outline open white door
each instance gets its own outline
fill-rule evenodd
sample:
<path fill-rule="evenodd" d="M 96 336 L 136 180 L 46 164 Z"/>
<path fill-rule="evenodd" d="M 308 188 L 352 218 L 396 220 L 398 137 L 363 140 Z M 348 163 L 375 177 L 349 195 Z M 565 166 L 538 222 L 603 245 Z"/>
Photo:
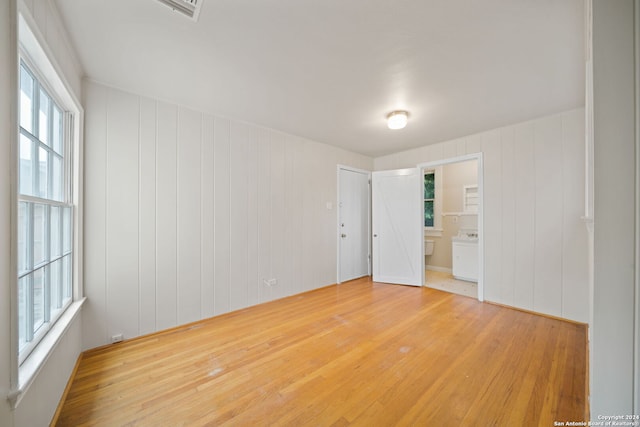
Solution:
<path fill-rule="evenodd" d="M 419 168 L 372 172 L 372 221 L 373 243 L 373 281 L 406 285 L 423 286 L 423 258 L 422 200 L 420 199 L 422 186 L 422 174 Z"/>
<path fill-rule="evenodd" d="M 343 168 L 339 168 L 338 174 L 339 188 L 339 222 L 338 226 L 339 238 L 338 252 L 339 250 L 338 283 L 369 275 L 370 221 L 370 205 L 369 172 L 355 170 Z"/>

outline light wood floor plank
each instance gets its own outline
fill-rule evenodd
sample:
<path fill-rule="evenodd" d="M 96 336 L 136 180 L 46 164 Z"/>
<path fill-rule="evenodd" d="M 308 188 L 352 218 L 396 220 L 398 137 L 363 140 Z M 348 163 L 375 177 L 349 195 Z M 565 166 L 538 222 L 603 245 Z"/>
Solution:
<path fill-rule="evenodd" d="M 553 425 L 553 421 L 587 420 L 586 394 L 586 326 L 526 313 L 427 288 L 380 284 L 366 278 L 263 304 L 152 335 L 84 352 L 56 421 L 58 426 L 160 425 L 165 426 L 217 425 L 364 426 L 410 425 Z"/>

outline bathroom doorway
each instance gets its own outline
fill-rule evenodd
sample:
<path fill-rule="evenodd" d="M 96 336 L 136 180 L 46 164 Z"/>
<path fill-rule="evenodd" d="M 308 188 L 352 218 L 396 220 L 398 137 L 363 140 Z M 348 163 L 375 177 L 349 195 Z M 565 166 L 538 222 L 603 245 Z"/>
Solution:
<path fill-rule="evenodd" d="M 424 286 L 472 297 L 483 302 L 483 273 L 484 269 L 483 238 L 483 178 L 482 152 L 418 165 L 424 176 L 423 202 L 424 216 L 424 250 L 423 269 L 425 273 Z"/>

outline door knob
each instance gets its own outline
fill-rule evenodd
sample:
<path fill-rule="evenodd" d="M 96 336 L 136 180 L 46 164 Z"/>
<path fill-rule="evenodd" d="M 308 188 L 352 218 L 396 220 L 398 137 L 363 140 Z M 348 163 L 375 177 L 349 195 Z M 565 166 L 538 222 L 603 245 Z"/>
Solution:
<path fill-rule="evenodd" d="M 375 234 L 373 236 L 374 238 L 378 236 L 379 235 Z"/>
<path fill-rule="evenodd" d="M 346 238 L 347 236 L 347 235 L 343 233 L 342 235 L 341 233 L 341 237 L 343 238 Z"/>

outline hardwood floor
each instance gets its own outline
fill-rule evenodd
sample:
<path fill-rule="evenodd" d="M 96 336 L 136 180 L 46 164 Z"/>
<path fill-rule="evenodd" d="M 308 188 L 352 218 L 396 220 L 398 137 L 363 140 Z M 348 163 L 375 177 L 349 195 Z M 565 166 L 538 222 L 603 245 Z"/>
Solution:
<path fill-rule="evenodd" d="M 57 419 L 57 426 L 101 425 L 106 426 L 271 425 L 366 426 L 416 425 L 427 426 L 553 425 L 554 421 L 586 421 L 586 326 L 521 312 L 432 289 L 374 283 L 367 278 L 332 286 L 212 318 L 183 327 L 84 352 Z"/>

